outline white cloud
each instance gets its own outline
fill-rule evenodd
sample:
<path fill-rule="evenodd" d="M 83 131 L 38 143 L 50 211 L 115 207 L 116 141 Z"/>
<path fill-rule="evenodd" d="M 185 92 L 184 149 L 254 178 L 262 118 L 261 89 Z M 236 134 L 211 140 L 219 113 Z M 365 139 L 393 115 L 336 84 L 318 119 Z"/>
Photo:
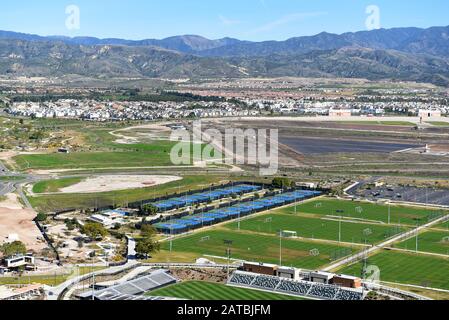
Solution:
<path fill-rule="evenodd" d="M 228 18 L 221 15 L 220 14 L 219 18 L 222 23 L 223 24 L 227 26 L 229 26 L 238 24 L 242 23 L 238 20 L 233 20 Z"/>
<path fill-rule="evenodd" d="M 287 15 L 284 16 L 278 19 L 268 23 L 251 31 L 250 33 L 258 33 L 272 30 L 283 25 L 303 20 L 306 18 L 315 17 L 326 15 L 329 13 L 325 12 L 305 12 L 303 13 L 295 13 Z"/>

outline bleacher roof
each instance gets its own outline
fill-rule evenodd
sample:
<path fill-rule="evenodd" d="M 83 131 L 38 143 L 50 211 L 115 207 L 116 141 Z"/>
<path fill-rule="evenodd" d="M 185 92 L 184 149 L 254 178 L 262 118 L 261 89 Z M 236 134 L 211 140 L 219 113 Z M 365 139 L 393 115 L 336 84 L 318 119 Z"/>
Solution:
<path fill-rule="evenodd" d="M 105 289 L 95 291 L 93 294 L 96 300 L 111 300 L 115 297 L 124 296 L 136 296 L 141 295 L 149 291 L 172 284 L 177 282 L 177 279 L 172 276 L 165 270 L 157 270 L 148 275 L 140 277 L 130 281 L 121 284 L 115 285 Z M 86 292 L 77 296 L 84 299 L 92 297 L 92 292 Z"/>

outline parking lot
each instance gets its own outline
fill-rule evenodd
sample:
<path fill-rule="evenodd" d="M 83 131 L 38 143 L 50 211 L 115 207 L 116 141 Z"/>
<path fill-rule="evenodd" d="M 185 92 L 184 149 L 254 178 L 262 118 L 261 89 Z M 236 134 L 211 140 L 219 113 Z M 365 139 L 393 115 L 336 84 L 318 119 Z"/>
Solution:
<path fill-rule="evenodd" d="M 382 186 L 378 187 L 374 187 L 367 189 L 358 189 L 352 192 L 353 195 L 371 200 L 375 200 L 386 199 L 396 201 L 400 201 L 424 204 L 440 205 L 449 206 L 449 190 L 432 188 L 423 188 L 404 186 Z"/>

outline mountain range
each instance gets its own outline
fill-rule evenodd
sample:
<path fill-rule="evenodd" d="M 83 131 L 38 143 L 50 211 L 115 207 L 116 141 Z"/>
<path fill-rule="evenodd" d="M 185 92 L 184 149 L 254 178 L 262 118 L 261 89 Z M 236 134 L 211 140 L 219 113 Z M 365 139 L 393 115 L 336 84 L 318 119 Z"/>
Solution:
<path fill-rule="evenodd" d="M 94 77 L 157 77 L 172 78 L 189 77 L 193 78 L 212 77 L 296 76 L 307 77 L 359 77 L 373 80 L 392 79 L 426 82 L 444 86 L 449 86 L 449 27 L 433 27 L 428 29 L 410 28 L 382 29 L 337 35 L 324 32 L 314 36 L 298 37 L 282 41 L 251 42 L 230 38 L 211 40 L 195 35 L 176 36 L 160 40 L 154 39 L 139 40 L 111 39 L 101 39 L 90 37 L 82 37 L 42 36 L 4 31 L 0 31 L 0 74 L 34 76 L 58 76 L 73 74 Z"/>

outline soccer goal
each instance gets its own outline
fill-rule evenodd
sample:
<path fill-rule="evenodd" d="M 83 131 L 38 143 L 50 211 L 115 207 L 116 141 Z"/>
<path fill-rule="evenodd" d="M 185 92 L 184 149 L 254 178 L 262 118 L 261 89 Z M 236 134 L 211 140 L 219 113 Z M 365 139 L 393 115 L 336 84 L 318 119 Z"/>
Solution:
<path fill-rule="evenodd" d="M 210 236 L 204 236 L 206 237 L 202 237 L 200 240 L 200 242 L 205 242 L 210 240 Z"/>

